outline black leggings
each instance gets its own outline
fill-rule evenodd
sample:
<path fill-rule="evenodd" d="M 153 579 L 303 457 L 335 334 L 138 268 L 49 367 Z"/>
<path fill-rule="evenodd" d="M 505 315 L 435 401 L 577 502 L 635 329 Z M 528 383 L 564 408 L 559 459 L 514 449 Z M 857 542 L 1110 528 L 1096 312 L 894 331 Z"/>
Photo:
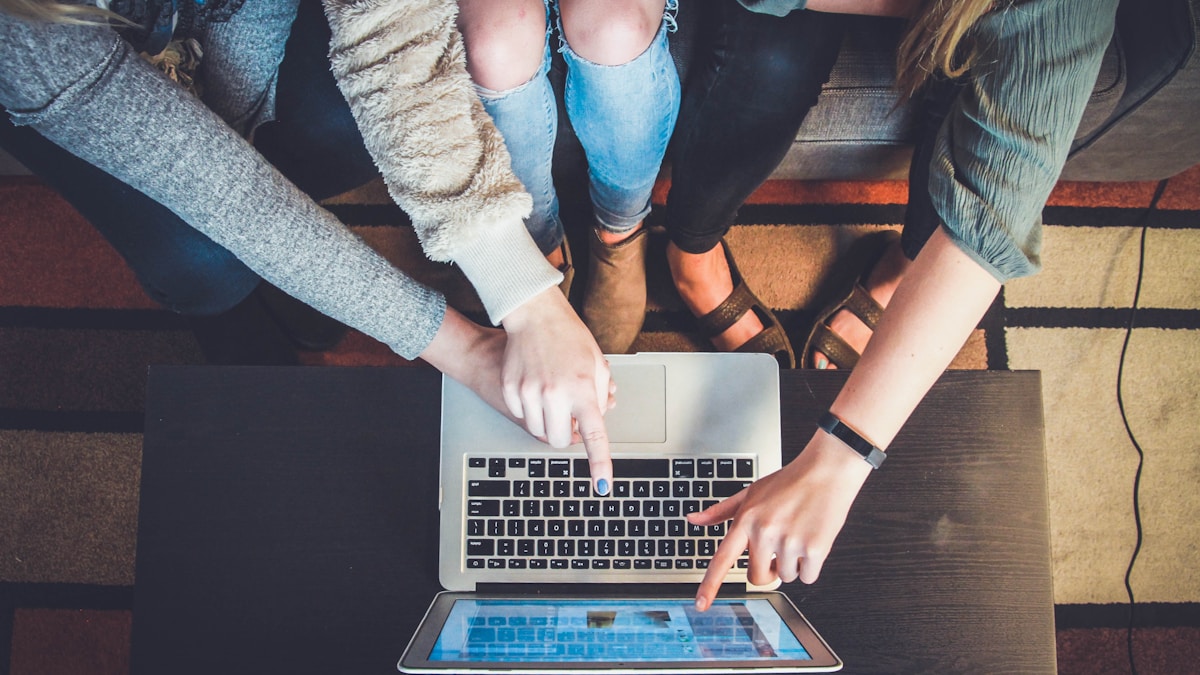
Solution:
<path fill-rule="evenodd" d="M 919 115 L 916 129 L 915 147 L 909 172 L 908 199 L 901 245 L 907 259 L 913 260 L 942 221 L 934 208 L 929 193 L 930 164 L 933 156 L 936 137 L 951 108 L 961 91 L 963 82 L 936 78 L 927 84 L 917 100 Z"/>
<path fill-rule="evenodd" d="M 789 150 L 809 109 L 815 104 L 839 51 L 844 30 L 841 15 L 809 11 L 794 11 L 783 18 L 750 12 L 733 0 L 696 3 L 696 11 L 703 11 L 693 65 L 684 88 L 680 113 L 671 148 L 672 184 L 667 198 L 666 227 L 673 243 L 684 252 L 699 254 L 712 249 L 734 223 L 738 208 L 771 174 Z"/>

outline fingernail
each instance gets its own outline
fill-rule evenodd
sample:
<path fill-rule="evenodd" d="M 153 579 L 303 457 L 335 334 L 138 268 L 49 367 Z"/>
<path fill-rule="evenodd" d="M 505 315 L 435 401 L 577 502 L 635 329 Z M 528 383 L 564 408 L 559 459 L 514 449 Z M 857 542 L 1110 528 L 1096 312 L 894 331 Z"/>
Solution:
<path fill-rule="evenodd" d="M 695 605 L 696 609 L 703 612 L 707 609 L 708 604 L 706 598 L 697 596 L 695 600 Z"/>
<path fill-rule="evenodd" d="M 827 369 L 828 363 L 827 359 L 822 356 L 817 358 L 816 363 L 816 369 Z"/>
<path fill-rule="evenodd" d="M 601 496 L 607 496 L 609 492 L 609 484 L 607 479 L 602 478 L 597 481 L 596 487 L 597 493 Z"/>

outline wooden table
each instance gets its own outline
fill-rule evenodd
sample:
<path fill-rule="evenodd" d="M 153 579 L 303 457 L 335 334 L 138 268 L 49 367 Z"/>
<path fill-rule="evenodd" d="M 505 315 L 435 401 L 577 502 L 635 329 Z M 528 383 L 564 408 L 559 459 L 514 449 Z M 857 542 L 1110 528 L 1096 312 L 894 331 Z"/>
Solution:
<path fill-rule="evenodd" d="M 315 368 L 155 367 L 149 377 L 134 604 L 133 673 L 140 675 L 168 673 L 390 673 L 439 585 L 437 577 L 438 422 L 440 375 L 424 368 Z M 846 673 L 1056 672 L 1040 376 L 1034 372 L 957 371 L 944 375 L 895 441 L 890 461 L 864 487 L 817 585 L 783 587 L 847 663 Z M 791 371 L 782 373 L 784 461 L 796 455 L 845 378 L 837 372 Z"/>

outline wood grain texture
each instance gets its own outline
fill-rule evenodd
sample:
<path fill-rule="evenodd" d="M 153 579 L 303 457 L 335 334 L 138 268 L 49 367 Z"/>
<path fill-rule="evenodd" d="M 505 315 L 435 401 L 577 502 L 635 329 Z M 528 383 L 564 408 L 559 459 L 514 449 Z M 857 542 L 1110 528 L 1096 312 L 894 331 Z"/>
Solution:
<path fill-rule="evenodd" d="M 432 371 L 394 368 L 229 368 L 171 367 L 152 369 L 148 394 L 133 633 L 133 673 L 394 672 L 395 662 L 436 591 L 438 378 Z M 1055 653 L 1039 379 L 1037 374 L 963 371 L 945 374 L 895 442 L 892 459 L 868 482 L 818 584 L 785 588 L 855 673 L 1055 672 Z M 845 377 L 841 373 L 799 371 L 782 373 L 784 459 L 796 455 Z"/>

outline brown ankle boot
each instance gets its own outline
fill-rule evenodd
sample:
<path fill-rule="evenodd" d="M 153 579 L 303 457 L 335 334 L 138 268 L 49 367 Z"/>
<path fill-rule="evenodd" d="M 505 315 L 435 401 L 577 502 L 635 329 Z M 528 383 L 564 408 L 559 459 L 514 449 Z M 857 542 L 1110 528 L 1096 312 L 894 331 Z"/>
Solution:
<path fill-rule="evenodd" d="M 648 240 L 645 227 L 616 245 L 604 244 L 594 229 L 590 234 L 589 243 L 590 263 L 582 310 L 582 318 L 604 353 L 617 354 L 628 352 L 641 329 L 645 316 L 647 291 L 645 262 Z"/>

